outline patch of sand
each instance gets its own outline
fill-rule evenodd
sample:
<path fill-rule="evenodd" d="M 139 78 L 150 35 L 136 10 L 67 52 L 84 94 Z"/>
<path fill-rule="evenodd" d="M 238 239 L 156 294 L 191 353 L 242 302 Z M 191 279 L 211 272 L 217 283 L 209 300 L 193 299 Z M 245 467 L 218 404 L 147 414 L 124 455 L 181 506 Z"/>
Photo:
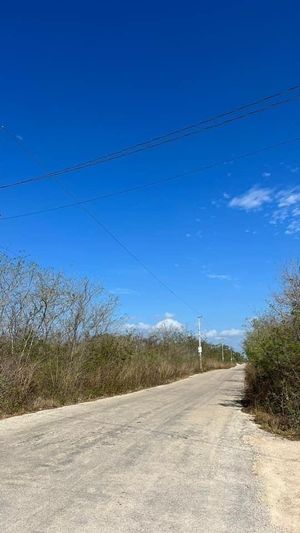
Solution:
<path fill-rule="evenodd" d="M 255 434 L 248 437 L 249 441 L 254 447 L 256 454 L 255 472 L 263 486 L 263 497 L 270 513 L 270 516 L 274 526 L 287 533 L 300 533 L 300 441 L 290 441 L 274 435 L 269 434 L 259 428 Z"/>

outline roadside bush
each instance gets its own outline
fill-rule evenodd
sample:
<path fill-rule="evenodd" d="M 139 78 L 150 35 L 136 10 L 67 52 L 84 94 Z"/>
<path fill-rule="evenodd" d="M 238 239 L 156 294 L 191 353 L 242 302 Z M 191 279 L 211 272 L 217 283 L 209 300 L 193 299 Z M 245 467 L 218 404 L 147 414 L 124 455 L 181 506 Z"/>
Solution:
<path fill-rule="evenodd" d="M 267 418 L 263 417 L 273 428 L 300 436 L 300 304 L 300 281 L 299 270 L 294 267 L 283 274 L 283 291 L 274 297 L 270 303 L 268 311 L 265 315 L 253 321 L 251 330 L 247 333 L 244 346 L 249 362 L 246 374 L 246 399 L 261 417 L 260 413 L 269 414 Z"/>

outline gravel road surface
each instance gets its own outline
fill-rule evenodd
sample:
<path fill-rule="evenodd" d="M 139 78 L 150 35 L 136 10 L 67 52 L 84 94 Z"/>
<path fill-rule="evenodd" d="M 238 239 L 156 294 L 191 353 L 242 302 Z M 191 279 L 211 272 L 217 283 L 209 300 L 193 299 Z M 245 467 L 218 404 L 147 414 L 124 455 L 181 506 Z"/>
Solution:
<path fill-rule="evenodd" d="M 0 529 L 2 533 L 51 532 L 143 533 L 188 532 L 220 533 L 225 532 L 256 533 L 285 531 L 272 522 L 272 501 L 267 496 L 267 486 L 258 465 L 263 453 L 257 440 L 262 432 L 241 409 L 238 401 L 243 387 L 244 367 L 240 365 L 232 369 L 211 371 L 170 384 L 125 395 L 11 418 L 0 421 Z"/>

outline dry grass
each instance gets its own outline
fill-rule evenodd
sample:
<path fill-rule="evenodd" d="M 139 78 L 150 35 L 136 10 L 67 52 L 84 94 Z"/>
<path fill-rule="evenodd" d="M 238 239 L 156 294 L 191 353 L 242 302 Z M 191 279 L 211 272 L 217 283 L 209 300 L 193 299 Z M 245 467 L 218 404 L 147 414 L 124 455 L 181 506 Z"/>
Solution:
<path fill-rule="evenodd" d="M 264 429 L 272 433 L 277 434 L 292 439 L 300 439 L 299 415 L 293 403 L 289 411 L 285 408 L 287 404 L 286 397 L 281 395 L 282 386 L 280 380 L 282 377 L 283 373 L 276 376 L 276 380 L 272 378 L 272 373 L 264 373 L 261 375 L 260 369 L 255 368 L 252 364 L 248 364 L 246 368 L 245 385 L 245 403 L 247 411 L 254 415 L 255 421 Z M 274 393 L 272 390 L 275 382 L 277 386 Z M 298 402 L 300 393 L 298 390 Z M 294 391 L 297 389 L 294 384 Z M 297 393 L 293 392 L 296 398 Z M 272 392 L 270 395 L 270 388 Z"/>
<path fill-rule="evenodd" d="M 88 279 L 73 280 L 51 270 L 46 270 L 22 258 L 12 258 L 0 253 L 0 417 L 78 402 L 150 387 L 183 378 L 198 371 L 197 340 L 193 335 L 180 331 L 161 330 L 146 337 L 136 333 L 121 334 L 116 314 L 116 300 L 100 286 L 92 284 Z M 203 342 L 204 369 L 227 367 L 220 360 L 220 348 Z M 225 357 L 230 358 L 231 352 L 224 346 Z"/>
<path fill-rule="evenodd" d="M 282 420 L 277 416 L 271 413 L 266 412 L 261 409 L 257 408 L 249 411 L 254 415 L 255 422 L 263 429 L 271 433 L 279 435 L 292 440 L 300 440 L 300 435 L 299 431 L 292 429 L 283 429 Z"/>
<path fill-rule="evenodd" d="M 62 350 L 54 355 L 42 352 L 39 357 L 33 356 L 34 361 L 30 360 L 23 361 L 4 357 L 1 362 L 0 377 L 0 417 L 46 409 L 93 399 L 130 392 L 171 382 L 199 372 L 199 358 L 186 349 L 185 354 L 183 349 L 185 341 L 181 338 L 179 343 L 177 339 L 160 340 L 153 344 L 153 340 L 134 338 L 135 350 L 130 352 L 128 344 L 132 347 L 133 337 L 111 338 L 97 339 L 96 345 L 92 347 L 90 353 L 86 346 L 71 357 Z M 204 371 L 220 368 L 227 368 L 231 365 L 210 357 L 204 360 Z M 115 342 L 122 342 L 115 353 Z M 107 348 L 108 340 L 112 344 L 109 352 Z"/>
<path fill-rule="evenodd" d="M 235 366 L 232 363 L 228 362 L 223 362 L 220 360 L 216 358 L 206 358 L 205 360 L 204 358 L 203 367 L 204 371 L 206 371 L 216 369 L 227 369 L 233 367 L 231 366 Z"/>

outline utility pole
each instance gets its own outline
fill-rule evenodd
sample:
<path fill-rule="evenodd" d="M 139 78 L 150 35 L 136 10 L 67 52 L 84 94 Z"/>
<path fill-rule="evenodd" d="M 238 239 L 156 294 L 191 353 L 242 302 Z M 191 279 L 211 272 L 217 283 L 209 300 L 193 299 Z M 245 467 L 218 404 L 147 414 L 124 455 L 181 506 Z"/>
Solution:
<path fill-rule="evenodd" d="M 199 369 L 201 373 L 203 370 L 202 351 L 202 347 L 201 328 L 201 316 L 198 316 L 198 346 L 199 364 Z"/>
<path fill-rule="evenodd" d="M 224 362 L 224 347 L 223 340 L 221 344 L 222 350 L 222 362 Z"/>
<path fill-rule="evenodd" d="M 231 348 L 230 353 L 230 361 L 232 364 L 233 358 L 233 351 Z"/>

